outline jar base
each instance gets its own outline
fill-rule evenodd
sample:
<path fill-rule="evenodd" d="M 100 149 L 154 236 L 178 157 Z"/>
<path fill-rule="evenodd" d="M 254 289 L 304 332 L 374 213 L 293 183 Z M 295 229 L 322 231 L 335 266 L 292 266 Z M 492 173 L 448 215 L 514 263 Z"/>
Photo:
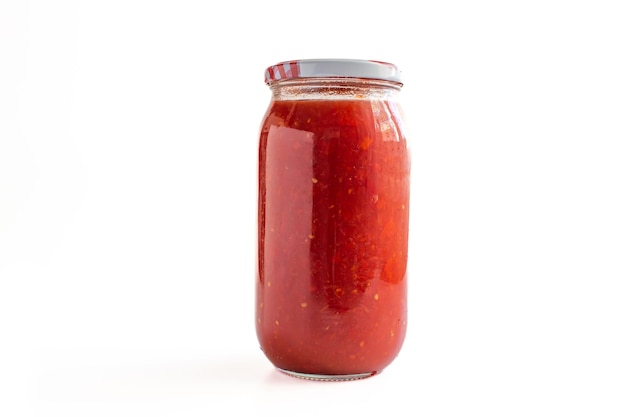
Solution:
<path fill-rule="evenodd" d="M 287 370 L 279 368 L 275 368 L 279 371 L 289 376 L 301 379 L 316 381 L 336 382 L 345 381 L 361 380 L 381 373 L 376 371 L 371 372 L 355 374 L 335 375 L 311 374 L 301 373 Z"/>

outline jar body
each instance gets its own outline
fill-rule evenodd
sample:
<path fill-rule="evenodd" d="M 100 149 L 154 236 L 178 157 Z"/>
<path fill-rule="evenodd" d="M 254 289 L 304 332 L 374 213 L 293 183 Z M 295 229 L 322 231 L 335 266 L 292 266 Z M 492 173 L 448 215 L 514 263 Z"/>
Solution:
<path fill-rule="evenodd" d="M 257 276 L 256 281 L 256 330 L 261 349 L 275 367 L 292 375 L 315 379 L 354 379 L 378 374 L 395 359 L 404 341 L 407 321 L 407 275 L 410 157 L 395 89 L 362 83 L 338 85 L 321 81 L 276 88 L 262 123 L 259 143 Z"/>

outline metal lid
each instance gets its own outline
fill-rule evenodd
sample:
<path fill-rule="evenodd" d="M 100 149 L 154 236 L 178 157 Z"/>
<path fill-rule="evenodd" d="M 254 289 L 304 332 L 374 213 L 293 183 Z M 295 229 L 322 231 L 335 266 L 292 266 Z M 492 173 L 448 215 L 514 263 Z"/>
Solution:
<path fill-rule="evenodd" d="M 400 71 L 395 65 L 386 62 L 367 60 L 343 59 L 304 59 L 306 60 L 285 61 L 269 67 L 265 73 L 265 83 L 269 85 L 276 81 L 286 79 L 335 77 L 336 78 L 352 78 L 375 79 L 389 81 L 402 84 Z"/>

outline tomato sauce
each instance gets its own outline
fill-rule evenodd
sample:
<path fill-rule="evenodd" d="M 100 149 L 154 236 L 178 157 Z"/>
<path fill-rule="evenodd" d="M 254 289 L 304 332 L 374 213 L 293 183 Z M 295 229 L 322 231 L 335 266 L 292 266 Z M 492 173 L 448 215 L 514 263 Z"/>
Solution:
<path fill-rule="evenodd" d="M 256 329 L 261 348 L 270 361 L 281 370 L 318 375 L 375 374 L 383 370 L 399 353 L 405 336 L 407 321 L 407 259 L 410 161 L 399 112 L 394 102 L 381 100 L 287 100 L 271 102 L 261 129 L 259 153 L 258 258 L 256 288 Z"/>

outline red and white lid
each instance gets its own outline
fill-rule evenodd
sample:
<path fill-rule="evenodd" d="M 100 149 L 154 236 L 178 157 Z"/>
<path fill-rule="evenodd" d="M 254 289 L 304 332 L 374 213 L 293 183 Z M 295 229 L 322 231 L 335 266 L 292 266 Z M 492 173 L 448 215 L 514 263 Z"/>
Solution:
<path fill-rule="evenodd" d="M 285 61 L 269 67 L 265 73 L 265 83 L 269 85 L 278 80 L 305 78 L 318 78 L 322 77 L 378 79 L 402 84 L 400 70 L 394 65 L 386 62 L 367 60 L 343 59 L 304 59 L 306 60 Z"/>

